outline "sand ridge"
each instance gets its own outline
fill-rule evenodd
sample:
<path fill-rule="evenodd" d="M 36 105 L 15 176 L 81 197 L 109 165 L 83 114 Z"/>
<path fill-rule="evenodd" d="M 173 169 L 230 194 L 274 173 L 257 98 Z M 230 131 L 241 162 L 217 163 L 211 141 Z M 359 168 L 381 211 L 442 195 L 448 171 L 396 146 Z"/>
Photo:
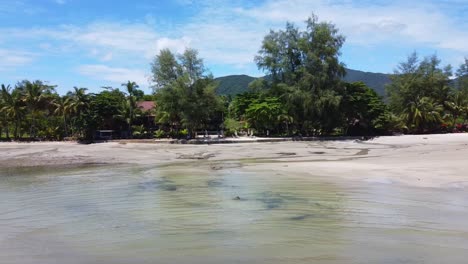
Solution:
<path fill-rule="evenodd" d="M 68 142 L 6 143 L 0 143 L 0 168 L 15 168 L 41 166 L 81 166 L 95 164 L 131 164 L 163 166 L 179 166 L 198 167 L 215 170 L 229 169 L 235 167 L 242 167 L 248 170 L 270 170 L 283 172 L 287 175 L 306 177 L 317 175 L 339 179 L 343 179 L 381 183 L 400 183 L 423 187 L 468 188 L 468 134 L 445 134 L 443 135 L 411 135 L 388 137 L 380 137 L 365 141 L 354 140 L 334 141 L 276 142 L 200 145 L 188 145 L 114 142 L 85 145 Z"/>

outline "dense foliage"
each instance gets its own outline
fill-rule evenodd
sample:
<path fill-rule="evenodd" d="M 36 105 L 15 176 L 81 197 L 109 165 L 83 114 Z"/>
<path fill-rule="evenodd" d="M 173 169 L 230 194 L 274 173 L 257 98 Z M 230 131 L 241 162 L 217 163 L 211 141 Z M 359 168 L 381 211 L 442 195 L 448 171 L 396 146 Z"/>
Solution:
<path fill-rule="evenodd" d="M 344 82 L 346 69 L 339 60 L 340 50 L 345 40 L 333 24 L 320 22 L 314 15 L 306 23 L 306 30 L 302 31 L 288 22 L 284 30 L 272 31 L 264 38 L 261 49 L 255 59 L 259 68 L 266 71 L 268 80 L 254 80 L 250 85 L 250 91 L 240 94 L 232 101 L 228 113 L 230 124 L 237 124 L 232 121 L 237 119 L 239 125 L 228 127 L 256 129 L 257 134 L 263 135 L 271 133 L 279 135 L 375 135 L 399 132 L 421 133 L 454 131 L 466 129 L 466 124 L 468 95 L 467 90 L 468 60 L 456 72 L 456 80 L 452 80 L 452 71 L 450 66 L 440 67 L 440 61 L 435 55 L 419 61 L 417 54 L 412 54 L 406 62 L 400 64 L 398 69 L 393 75 L 381 77 L 392 80 L 387 86 L 388 105 L 383 101 L 381 96 L 361 82 L 353 83 Z M 381 85 L 388 81 L 381 81 Z"/>
<path fill-rule="evenodd" d="M 400 116 L 404 124 L 407 131 L 417 133 L 439 131 L 442 123 L 455 128 L 457 122 L 462 123 L 466 121 L 468 106 L 468 95 L 466 91 L 467 87 L 464 81 L 467 75 L 464 70 L 468 64 L 468 61 L 461 65 L 457 72 L 458 80 L 458 88 L 452 88 L 451 83 L 452 69 L 450 65 L 443 67 L 440 66 L 440 59 L 434 55 L 420 60 L 415 52 L 408 57 L 407 61 L 401 63 L 392 78 L 392 83 L 388 86 L 389 104 L 394 113 Z"/>
<path fill-rule="evenodd" d="M 222 121 L 223 105 L 221 98 L 216 93 L 217 84 L 205 68 L 202 59 L 198 58 L 198 51 L 191 49 L 186 49 L 184 53 L 176 56 L 171 51 L 166 49 L 161 51 L 155 58 L 152 69 L 153 75 L 153 79 L 155 84 L 154 89 L 157 107 L 157 122 L 171 129 L 179 130 L 181 127 L 188 129 L 188 133 L 193 136 L 197 130 L 206 129 L 219 129 L 219 125 Z"/>
<path fill-rule="evenodd" d="M 47 85 L 40 81 L 22 81 L 13 88 L 2 84 L 0 96 L 0 115 L 1 121 L 0 126 L 1 134 L 4 138 L 23 139 L 40 139 L 59 140 L 69 137 L 79 139 L 92 139 L 96 130 L 100 129 L 113 130 L 117 132 L 117 137 L 128 137 L 132 135 L 128 133 L 132 126 L 141 123 L 140 117 L 144 114 L 136 106 L 137 95 L 143 98 L 143 92 L 137 89 L 137 85 L 131 82 L 125 83 L 126 92 L 115 89 L 108 89 L 96 94 L 87 93 L 87 89 L 74 87 L 72 91 L 63 96 L 56 94 L 54 86 Z"/>

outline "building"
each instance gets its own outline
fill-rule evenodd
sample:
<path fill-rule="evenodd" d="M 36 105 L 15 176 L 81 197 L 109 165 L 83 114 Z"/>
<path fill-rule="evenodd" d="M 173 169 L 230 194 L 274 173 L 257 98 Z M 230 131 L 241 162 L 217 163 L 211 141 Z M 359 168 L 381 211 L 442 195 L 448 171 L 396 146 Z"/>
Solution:
<path fill-rule="evenodd" d="M 142 125 L 147 129 L 149 130 L 156 129 L 155 116 L 156 105 L 154 101 L 140 101 L 138 102 L 137 103 L 137 107 L 142 113 L 140 120 L 141 124 Z"/>

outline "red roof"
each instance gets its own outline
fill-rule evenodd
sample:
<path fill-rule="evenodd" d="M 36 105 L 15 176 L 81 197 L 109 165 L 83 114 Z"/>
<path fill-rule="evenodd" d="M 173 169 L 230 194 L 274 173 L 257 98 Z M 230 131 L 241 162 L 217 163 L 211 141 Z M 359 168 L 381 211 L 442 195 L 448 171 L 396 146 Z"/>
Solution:
<path fill-rule="evenodd" d="M 141 102 L 137 102 L 137 107 L 140 109 L 144 112 L 146 112 L 154 110 L 156 107 L 156 106 L 154 101 L 139 101 Z"/>

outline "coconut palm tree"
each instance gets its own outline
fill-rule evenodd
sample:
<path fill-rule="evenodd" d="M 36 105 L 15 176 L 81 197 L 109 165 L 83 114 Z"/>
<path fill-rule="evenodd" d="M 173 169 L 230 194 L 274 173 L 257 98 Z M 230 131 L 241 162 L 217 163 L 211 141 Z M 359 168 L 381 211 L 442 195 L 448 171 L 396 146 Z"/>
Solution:
<path fill-rule="evenodd" d="M 17 88 L 11 90 L 10 86 L 6 86 L 2 85 L 1 90 L 2 106 L 1 111 L 5 116 L 7 120 L 14 121 L 15 124 L 14 129 L 14 138 L 18 139 L 21 127 L 20 126 L 21 121 L 23 120 L 26 114 L 26 107 L 23 100 L 21 91 Z"/>
<path fill-rule="evenodd" d="M 132 127 L 135 116 L 136 102 L 136 94 L 137 90 L 139 87 L 136 82 L 133 82 L 129 81 L 126 83 L 121 84 L 126 88 L 127 94 L 127 98 L 128 118 L 128 123 L 129 131 L 128 131 L 131 138 L 132 134 L 131 127 Z"/>
<path fill-rule="evenodd" d="M 64 127 L 65 137 L 68 136 L 68 118 L 72 113 L 71 102 L 71 98 L 66 96 L 64 97 L 57 97 L 53 102 L 54 107 L 55 107 L 53 114 L 62 118 L 63 125 Z"/>
<path fill-rule="evenodd" d="M 40 110 L 48 103 L 47 96 L 54 87 L 46 85 L 39 81 L 32 82 L 28 81 L 23 81 L 18 88 L 22 91 L 23 95 L 23 99 L 28 110 L 29 114 L 31 118 L 30 127 L 30 137 L 34 138 L 36 134 L 36 120 L 39 115 Z"/>
<path fill-rule="evenodd" d="M 90 100 L 89 96 L 86 92 L 88 88 L 80 88 L 74 87 L 74 90 L 68 93 L 67 96 L 68 97 L 64 103 L 66 106 L 66 111 L 71 117 L 73 125 L 72 130 L 72 134 L 79 132 L 83 131 L 75 131 L 81 129 L 84 124 L 84 119 L 83 115 L 89 108 L 90 104 Z"/>
<path fill-rule="evenodd" d="M 0 123 L 0 138 L 1 138 L 3 131 L 4 128 L 5 130 L 6 138 L 9 139 L 9 121 L 8 117 L 6 113 L 7 112 L 2 109 L 7 105 L 6 103 L 3 95 L 4 91 L 7 93 L 9 93 L 10 88 L 9 84 L 8 86 L 6 86 L 3 84 L 1 85 L 0 98 Z"/>
<path fill-rule="evenodd" d="M 442 123 L 442 118 L 443 106 L 435 102 L 432 98 L 427 97 L 423 97 L 409 103 L 405 109 L 403 116 L 407 123 L 409 128 L 413 128 L 418 132 L 422 132 L 427 129 L 432 128 L 436 125 Z"/>
<path fill-rule="evenodd" d="M 466 95 L 462 92 L 460 91 L 456 91 L 453 95 L 450 101 L 446 102 L 445 105 L 447 109 L 450 113 L 452 117 L 452 122 L 454 126 L 456 122 L 459 117 L 464 117 L 465 119 L 468 111 L 468 99 Z"/>

